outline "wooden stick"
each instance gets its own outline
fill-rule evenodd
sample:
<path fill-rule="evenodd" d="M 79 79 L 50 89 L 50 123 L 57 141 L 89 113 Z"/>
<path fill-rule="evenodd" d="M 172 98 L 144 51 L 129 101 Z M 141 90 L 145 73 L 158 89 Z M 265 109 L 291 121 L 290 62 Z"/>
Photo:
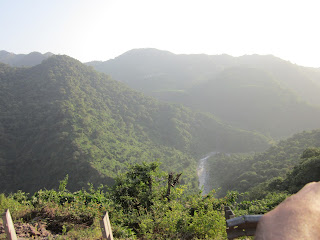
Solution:
<path fill-rule="evenodd" d="M 17 238 L 13 223 L 9 209 L 7 209 L 3 215 L 2 217 L 6 234 L 7 238 L 7 240 L 17 240 Z"/>
<path fill-rule="evenodd" d="M 102 233 L 102 237 L 105 239 L 109 240 L 113 240 L 113 236 L 110 222 L 108 214 L 108 212 L 106 212 L 104 216 L 100 222 L 101 229 Z"/>

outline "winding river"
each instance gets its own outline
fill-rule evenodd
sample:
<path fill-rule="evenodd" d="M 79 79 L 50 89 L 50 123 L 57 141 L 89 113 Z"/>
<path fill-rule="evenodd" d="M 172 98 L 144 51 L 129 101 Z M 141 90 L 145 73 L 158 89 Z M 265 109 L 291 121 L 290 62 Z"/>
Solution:
<path fill-rule="evenodd" d="M 203 189 L 203 190 L 202 194 L 205 195 L 210 192 L 210 187 L 207 182 L 208 181 L 209 173 L 207 167 L 207 160 L 212 156 L 218 153 L 219 152 L 211 152 L 207 154 L 206 155 L 206 156 L 200 159 L 197 171 L 199 182 L 199 189 Z"/>

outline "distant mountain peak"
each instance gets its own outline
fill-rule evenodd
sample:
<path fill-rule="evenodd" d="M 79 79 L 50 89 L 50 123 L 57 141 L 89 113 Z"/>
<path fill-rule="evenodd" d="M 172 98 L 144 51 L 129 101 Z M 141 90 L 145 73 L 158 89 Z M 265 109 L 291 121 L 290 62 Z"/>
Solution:
<path fill-rule="evenodd" d="M 216 149 L 228 152 L 242 152 L 265 149 L 270 141 L 264 136 L 230 127 L 216 120 L 213 115 L 195 112 L 183 107 L 157 101 L 129 88 L 125 85 L 111 79 L 104 74 L 100 74 L 76 60 L 65 55 L 54 55 L 36 66 L 29 68 L 14 69 L 2 65 L 0 83 L 1 100 L 0 105 L 0 114 L 5 117 L 0 118 L 0 143 L 0 156 L 1 164 L 0 171 L 1 179 L 0 190 L 10 192 L 19 189 L 26 191 L 35 191 L 41 188 L 53 188 L 67 173 L 69 177 L 68 188 L 74 191 L 85 187 L 87 182 L 95 184 L 112 184 L 116 173 L 126 168 L 127 164 L 157 160 L 164 161 L 164 166 L 170 166 L 169 170 L 186 173 L 186 182 L 195 182 L 196 156 Z"/>
<path fill-rule="evenodd" d="M 132 56 L 136 57 L 137 56 L 161 56 L 170 55 L 174 55 L 174 54 L 168 51 L 156 49 L 154 48 L 139 48 L 137 49 L 133 49 L 126 52 L 119 56 L 120 57 L 126 56 L 124 57 Z"/>
<path fill-rule="evenodd" d="M 29 67 L 34 66 L 39 64 L 45 59 L 46 59 L 54 54 L 50 52 L 43 54 L 39 52 L 35 51 L 28 54 L 17 54 L 9 52 L 4 50 L 0 50 L 0 62 L 16 67 Z"/>

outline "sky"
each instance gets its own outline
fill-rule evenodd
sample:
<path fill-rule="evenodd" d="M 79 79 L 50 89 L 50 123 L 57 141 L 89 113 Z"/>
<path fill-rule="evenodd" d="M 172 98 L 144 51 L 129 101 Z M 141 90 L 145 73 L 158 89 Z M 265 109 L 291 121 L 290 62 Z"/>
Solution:
<path fill-rule="evenodd" d="M 127 51 L 137 48 L 155 48 L 172 52 L 178 54 L 228 54 L 234 56 L 239 56 L 251 54 L 271 54 L 299 65 L 314 67 L 320 67 L 320 33 L 319 29 L 320 17 L 319 10 L 320 4 L 319 0 L 190 0 L 0 0 L 0 49 L 15 53 L 29 53 L 33 51 L 44 53 L 65 54 L 84 62 L 95 60 L 107 60 L 118 56 Z"/>

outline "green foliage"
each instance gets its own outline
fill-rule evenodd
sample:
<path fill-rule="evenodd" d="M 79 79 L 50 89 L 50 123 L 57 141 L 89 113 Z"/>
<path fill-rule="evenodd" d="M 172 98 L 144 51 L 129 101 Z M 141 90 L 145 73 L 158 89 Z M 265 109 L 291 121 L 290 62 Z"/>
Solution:
<path fill-rule="evenodd" d="M 69 178 L 68 174 L 67 174 L 64 180 L 60 181 L 59 188 L 59 192 L 63 192 L 67 189 L 66 188 L 68 182 L 68 178 Z"/>
<path fill-rule="evenodd" d="M 148 164 L 144 163 L 141 165 L 134 165 L 123 175 L 118 177 L 115 185 L 112 189 L 111 195 L 116 203 L 117 215 L 111 214 L 111 218 L 119 225 L 126 226 L 133 230 L 136 234 L 138 238 L 151 239 L 220 239 L 225 237 L 225 224 L 221 209 L 224 204 L 233 202 L 233 194 L 223 199 L 215 199 L 212 194 L 204 198 L 199 193 L 195 194 L 184 194 L 184 187 L 176 187 L 172 189 L 169 202 L 165 195 L 167 186 L 167 178 L 164 173 L 158 170 L 159 163 L 154 163 Z"/>
<path fill-rule="evenodd" d="M 236 58 L 226 55 L 213 56 L 207 55 L 176 55 L 169 52 L 152 49 L 134 49 L 114 59 L 103 62 L 95 62 L 87 63 L 99 71 L 112 75 L 115 79 L 126 83 L 130 86 L 147 94 L 169 102 L 175 102 L 200 110 L 212 113 L 225 122 L 243 129 L 254 130 L 273 137 L 286 137 L 299 131 L 319 128 L 320 108 L 308 104 L 320 105 L 320 88 L 317 84 L 320 75 L 318 69 L 307 68 L 298 66 L 282 60 L 273 56 L 248 55 Z"/>
<path fill-rule="evenodd" d="M 0 195 L 0 208 L 8 207 L 14 211 L 14 221 L 27 223 L 33 225 L 40 221 L 51 232 L 69 239 L 99 239 L 101 235 L 99 221 L 107 210 L 109 214 L 114 236 L 119 239 L 226 239 L 225 221 L 222 209 L 224 205 L 234 204 L 238 194 L 233 192 L 221 199 L 215 198 L 212 193 L 203 198 L 200 193 L 186 194 L 184 191 L 187 185 L 171 188 L 170 202 L 165 196 L 167 185 L 167 175 L 159 169 L 159 162 L 132 165 L 127 172 L 119 175 L 115 185 L 107 192 L 103 191 L 103 185 L 96 189 L 90 184 L 88 190 L 82 190 L 71 193 L 63 187 L 62 191 L 50 190 L 39 190 L 31 196 L 20 191 L 7 197 L 3 194 Z"/>
<path fill-rule="evenodd" d="M 208 161 L 210 172 L 210 182 L 213 188 L 222 188 L 218 192 L 218 196 L 223 196 L 229 190 L 236 190 L 240 192 L 250 191 L 250 189 L 255 188 L 255 198 L 260 198 L 265 196 L 270 191 L 285 191 L 289 189 L 289 185 L 296 186 L 296 191 L 309 181 L 318 181 L 319 178 L 317 174 L 318 169 L 316 160 L 319 155 L 320 139 L 320 130 L 314 130 L 309 132 L 303 132 L 281 141 L 277 144 L 271 147 L 266 151 L 262 153 L 252 155 L 236 154 L 217 154 L 211 157 Z M 295 170 L 290 176 L 290 180 L 284 180 L 294 167 Z M 301 165 L 301 152 L 303 157 Z M 290 192 L 295 191 L 290 189 Z"/>
<path fill-rule="evenodd" d="M 223 71 L 215 78 L 195 88 L 191 89 L 189 93 L 182 101 L 185 105 L 205 111 L 213 113 L 224 121 L 240 128 L 258 132 L 278 138 L 281 137 L 286 137 L 299 131 L 315 129 L 320 127 L 318 119 L 320 118 L 320 108 L 308 104 L 304 102 L 294 93 L 286 88 L 288 86 L 281 86 L 274 76 L 260 69 L 241 66 L 227 69 Z"/>
<path fill-rule="evenodd" d="M 10 195 L 0 194 L 0 211 L 10 208 L 14 219 L 30 223 L 42 218 L 53 233 L 72 239 L 100 239 L 99 220 L 105 211 L 109 213 L 115 237 L 125 239 L 221 239 L 226 238 L 222 209 L 224 205 L 232 206 L 237 215 L 265 213 L 310 181 L 320 181 L 320 130 L 297 134 L 287 140 L 281 141 L 264 152 L 257 154 L 228 154 L 235 152 L 243 152 L 264 150 L 271 140 L 260 134 L 231 127 L 215 117 L 210 113 L 216 113 L 223 119 L 242 128 L 252 129 L 275 136 L 282 136 L 297 130 L 318 126 L 319 109 L 300 101 L 295 93 L 288 91 L 276 76 L 257 68 L 238 67 L 225 69 L 205 84 L 206 76 L 199 76 L 203 84 L 191 90 L 170 91 L 180 96 L 174 100 L 208 112 L 193 111 L 185 107 L 157 101 L 132 90 L 123 84 L 117 82 L 66 56 L 55 56 L 32 68 L 13 68 L 0 63 L 0 190 L 7 193 L 20 189 L 30 191 L 31 195 L 18 191 Z M 211 151 L 228 152 L 214 155 L 209 160 L 211 188 L 219 189 L 216 195 L 214 191 L 203 197 L 197 190 L 196 169 L 196 158 Z M 183 173 L 181 181 L 184 185 L 168 189 L 168 177 L 162 170 Z M 144 86 L 148 91 L 154 87 L 166 88 L 163 92 L 171 90 L 170 81 L 165 81 L 153 86 Z M 185 88 L 191 85 L 193 75 L 183 83 Z M 92 187 L 101 183 L 114 186 L 108 189 L 101 185 L 97 188 Z M 162 161 L 163 165 L 150 161 L 155 159 Z M 139 73 L 131 78 L 140 78 Z M 60 179 L 59 188 L 55 188 Z"/>
<path fill-rule="evenodd" d="M 8 209 L 9 209 L 11 214 L 13 218 L 17 218 L 17 219 L 21 218 L 21 216 L 25 214 L 32 209 L 32 205 L 27 201 L 26 200 L 26 194 L 20 191 L 12 195 L 10 195 L 6 197 L 5 194 L 1 193 L 0 196 L 0 212 L 3 213 Z"/>
<path fill-rule="evenodd" d="M 256 214 L 264 214 L 270 211 L 287 198 L 289 195 L 285 193 L 268 193 L 266 196 L 261 199 L 245 200 L 248 196 L 243 196 L 244 200 L 240 201 L 240 202 L 233 205 L 235 211 L 234 211 L 237 216 L 241 215 Z M 252 195 L 248 197 L 252 198 Z"/>
<path fill-rule="evenodd" d="M 73 191 L 85 187 L 87 183 L 112 185 L 118 172 L 124 171 L 128 164 L 147 162 L 158 159 L 163 162 L 162 169 L 185 173 L 183 181 L 188 183 L 194 190 L 197 186 L 196 173 L 196 157 L 216 149 L 232 152 L 244 152 L 250 150 L 264 150 L 268 145 L 269 139 L 260 135 L 236 129 L 222 123 L 211 115 L 192 111 L 184 107 L 161 102 L 135 91 L 103 74 L 99 74 L 92 69 L 67 56 L 52 56 L 38 65 L 31 68 L 11 68 L 0 63 L 0 142 L 0 172 L 2 177 L 0 181 L 0 190 L 7 192 L 21 190 L 33 192 L 40 188 L 50 189 L 56 187 L 58 182 L 68 174 L 68 188 Z"/>
<path fill-rule="evenodd" d="M 144 163 L 131 166 L 125 174 L 121 175 L 116 178 L 116 182 L 112 189 L 112 194 L 116 203 L 120 204 L 125 212 L 130 212 L 136 210 L 140 208 L 150 211 L 151 207 L 154 203 L 155 199 L 162 198 L 164 193 L 161 191 L 160 187 L 163 187 L 163 181 L 166 180 L 164 173 L 159 172 L 159 163 L 154 162 L 149 164 Z"/>
<path fill-rule="evenodd" d="M 288 173 L 286 177 L 283 181 L 281 187 L 287 190 L 291 193 L 294 193 L 298 191 L 306 184 L 310 182 L 316 181 L 317 183 L 320 179 L 320 158 L 319 151 L 320 153 L 320 148 L 313 148 L 312 150 L 309 148 L 303 152 L 302 159 L 302 161 L 293 168 L 291 172 Z"/>
<path fill-rule="evenodd" d="M 304 150 L 301 158 L 304 159 L 314 157 L 320 156 L 320 148 L 311 147 L 307 148 L 306 150 Z"/>
<path fill-rule="evenodd" d="M 40 190 L 31 196 L 20 191 L 8 196 L 0 194 L 0 210 L 8 207 L 12 210 L 15 222 L 23 222 L 33 225 L 38 221 L 43 222 L 49 231 L 67 239 L 100 239 L 101 235 L 99 221 L 107 210 L 108 211 L 113 231 L 114 237 L 118 239 L 226 239 L 226 228 L 223 208 L 227 205 L 231 207 L 237 216 L 252 214 L 263 214 L 271 210 L 290 195 L 286 193 L 271 191 L 262 194 L 257 190 L 264 191 L 268 188 L 258 188 L 254 191 L 247 193 L 229 192 L 222 198 L 216 198 L 214 190 L 204 197 L 201 192 L 191 193 L 185 192 L 187 185 L 176 186 L 172 189 L 169 202 L 165 195 L 167 186 L 167 174 L 161 171 L 158 162 L 131 165 L 125 173 L 118 175 L 114 186 L 106 191 L 103 185 L 95 189 L 90 183 L 88 190 L 83 189 L 72 193 L 65 188 L 61 191 L 51 190 Z M 279 178 L 267 183 L 282 184 L 285 180 Z M 319 161 L 318 157 L 312 157 L 307 160 L 303 160 L 302 164 L 307 161 L 316 159 Z"/>
<path fill-rule="evenodd" d="M 267 198 L 271 194 L 275 196 L 281 196 L 281 194 L 285 194 L 290 193 L 290 194 L 295 193 L 308 183 L 315 181 L 319 181 L 320 177 L 320 157 L 318 154 L 320 148 L 307 148 L 303 153 L 300 160 L 292 169 L 288 169 L 286 174 L 284 176 L 280 176 L 269 179 L 261 183 L 259 183 L 250 188 L 247 198 L 252 199 L 262 199 Z"/>

